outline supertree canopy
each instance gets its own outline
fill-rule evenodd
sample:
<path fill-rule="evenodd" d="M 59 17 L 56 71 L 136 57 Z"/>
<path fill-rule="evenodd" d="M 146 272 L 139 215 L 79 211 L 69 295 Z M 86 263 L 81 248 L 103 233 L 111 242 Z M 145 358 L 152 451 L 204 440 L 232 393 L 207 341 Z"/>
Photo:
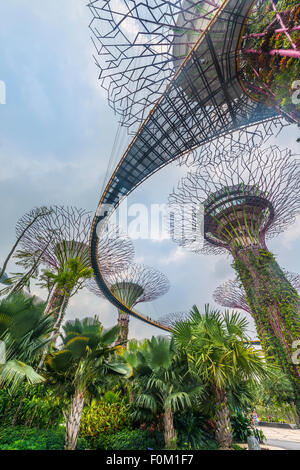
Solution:
<path fill-rule="evenodd" d="M 300 399 L 300 376 L 299 367 L 293 359 L 293 350 L 295 342 L 300 339 L 300 299 L 296 290 L 288 280 L 272 254 L 267 249 L 266 238 L 271 238 L 286 229 L 300 212 L 300 161 L 293 158 L 290 151 L 271 147 L 267 149 L 256 148 L 249 153 L 245 148 L 243 153 L 226 155 L 218 162 L 208 164 L 185 178 L 180 183 L 177 190 L 170 197 L 171 210 L 175 212 L 184 211 L 184 220 L 179 227 L 171 227 L 176 242 L 198 253 L 209 253 L 218 254 L 224 252 L 230 253 L 234 260 L 234 267 L 245 290 L 247 303 L 251 310 L 261 342 L 267 354 L 276 357 L 282 368 L 293 380 Z M 199 211 L 202 207 L 204 231 L 204 242 L 195 237 L 200 219 L 195 216 Z M 173 221 L 179 220 L 176 216 Z"/>
<path fill-rule="evenodd" d="M 89 5 L 93 18 L 90 26 L 92 31 L 97 52 L 96 62 L 99 67 L 101 84 L 107 90 L 109 101 L 113 108 L 121 117 L 121 123 L 129 127 L 143 121 L 151 108 L 165 90 L 172 78 L 191 51 L 204 35 L 207 48 L 200 49 L 193 67 L 189 69 L 189 76 L 182 74 L 177 84 L 184 89 L 186 97 L 191 98 L 197 91 L 209 107 L 212 94 L 214 94 L 214 105 L 224 105 L 223 92 L 226 87 L 227 102 L 234 112 L 234 101 L 246 92 L 254 100 L 262 100 L 269 105 L 274 101 L 273 82 L 276 89 L 285 88 L 279 93 L 280 99 L 274 102 L 288 111 L 291 104 L 290 96 L 287 103 L 282 101 L 286 88 L 283 74 L 288 74 L 290 86 L 299 74 L 299 5 L 297 1 L 275 0 L 228 0 L 177 0 L 169 1 L 145 0 L 93 0 Z M 235 71 L 236 81 L 228 79 L 231 74 L 230 68 Z M 221 58 L 227 54 L 230 46 L 230 52 L 223 66 Z M 221 75 L 224 79 L 223 90 L 218 79 Z M 211 24 L 218 18 L 218 23 L 212 31 Z M 235 21 L 235 26 L 231 30 L 229 25 L 230 21 Z M 214 66 L 219 60 L 219 67 Z"/>
<path fill-rule="evenodd" d="M 184 312 L 173 312 L 168 314 L 167 314 L 159 318 L 159 322 L 172 330 L 177 322 L 181 322 L 186 321 L 190 318 L 190 313 Z"/>
<path fill-rule="evenodd" d="M 97 50 L 96 60 L 99 66 L 101 84 L 107 91 L 109 101 L 114 110 L 120 115 L 120 124 L 128 128 L 134 137 L 112 174 L 102 194 L 92 225 L 90 243 L 92 265 L 97 283 L 106 296 L 117 308 L 121 307 L 118 300 L 109 289 L 102 274 L 101 262 L 98 257 L 99 229 L 125 197 L 154 173 L 176 159 L 203 146 L 209 146 L 212 142 L 239 131 L 247 133 L 250 126 L 258 128 L 263 140 L 270 131 L 269 121 L 276 122 L 279 128 L 283 119 L 277 105 L 267 106 L 251 94 L 241 78 L 244 65 L 240 58 L 241 47 L 248 18 L 256 2 L 252 0 L 175 0 L 171 2 L 167 0 L 92 0 L 89 5 L 93 18 L 90 24 Z M 289 116 L 285 115 L 285 122 L 295 121 Z M 252 136 L 251 132 L 245 140 L 251 142 Z M 127 313 L 135 315 L 134 311 L 127 309 Z"/>
<path fill-rule="evenodd" d="M 243 310 L 251 315 L 251 310 L 247 302 L 246 294 L 242 284 L 241 283 L 238 278 L 227 281 L 221 285 L 216 288 L 213 295 L 214 300 L 221 306 L 226 308 Z M 286 278 L 299 293 L 300 290 L 300 275 L 295 273 L 288 272 L 283 270 Z"/>
<path fill-rule="evenodd" d="M 53 291 L 46 311 L 52 311 L 57 319 L 60 309 L 64 303 L 64 309 L 74 287 L 70 284 L 65 271 L 70 260 L 79 259 L 81 270 L 91 268 L 89 256 L 89 234 L 91 223 L 91 215 L 88 211 L 74 207 L 52 206 L 49 210 L 48 214 L 41 218 L 27 230 L 20 243 L 25 255 L 40 255 L 41 264 L 48 266 L 55 274 L 64 273 L 66 280 L 65 286 L 54 285 Z M 128 262 L 132 261 L 134 254 L 134 249 L 131 241 L 114 226 L 107 226 L 102 233 L 99 245 L 99 257 L 102 263 L 103 271 L 106 275 L 125 268 Z M 16 228 L 17 235 L 22 232 L 23 226 L 27 219 L 26 214 L 18 222 Z"/>
<path fill-rule="evenodd" d="M 267 1 L 259 0 L 255 4 L 247 23 L 241 46 L 241 74 L 243 83 L 253 98 L 278 107 L 284 110 L 291 119 L 300 122 L 300 101 L 294 92 L 300 76 L 300 5 L 298 0 L 271 0 Z"/>
<path fill-rule="evenodd" d="M 101 85 L 108 93 L 108 99 L 114 110 L 121 115 L 121 123 L 129 127 L 137 122 L 142 122 L 150 109 L 161 95 L 167 84 L 174 74 L 180 64 L 197 41 L 200 33 L 204 31 L 221 4 L 223 0 L 183 0 L 164 1 L 150 0 L 144 2 L 137 0 L 98 0 L 90 2 L 89 7 L 93 16 L 91 27 L 97 52 L 96 62 L 100 70 L 100 77 Z"/>
<path fill-rule="evenodd" d="M 122 303 L 124 306 L 131 308 L 140 303 L 152 301 L 167 293 L 169 289 L 169 282 L 165 275 L 153 268 L 140 264 L 130 264 L 124 271 L 113 273 L 105 279 L 111 290 Z M 129 314 L 118 308 L 118 322 L 120 329 L 119 342 L 127 341 L 128 336 L 129 318 Z M 101 297 L 105 297 L 93 279 L 88 282 L 88 287 L 92 292 Z"/>

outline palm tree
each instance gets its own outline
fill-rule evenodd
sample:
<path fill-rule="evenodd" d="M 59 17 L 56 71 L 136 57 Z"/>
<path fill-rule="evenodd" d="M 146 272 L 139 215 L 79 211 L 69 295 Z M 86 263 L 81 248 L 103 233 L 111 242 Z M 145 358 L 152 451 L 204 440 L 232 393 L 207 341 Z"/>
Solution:
<path fill-rule="evenodd" d="M 247 320 L 234 312 L 231 316 L 227 310 L 223 316 L 218 310 L 211 310 L 206 304 L 204 315 L 201 315 L 197 307 L 193 306 L 189 320 L 176 323 L 173 333 L 176 344 L 182 349 L 188 351 L 188 359 L 190 370 L 198 376 L 209 388 L 214 398 L 216 429 L 216 437 L 222 448 L 230 448 L 232 444 L 232 430 L 230 422 L 230 414 L 228 402 L 228 392 L 241 384 L 241 382 L 256 381 L 263 377 L 267 376 L 269 372 L 261 352 L 253 349 L 247 341 L 246 330 L 248 326 Z"/>
<path fill-rule="evenodd" d="M 116 374 L 127 375 L 130 371 L 126 365 L 117 360 L 114 354 L 116 347 L 111 346 L 117 339 L 119 330 L 118 325 L 105 332 L 100 322 L 95 318 L 91 319 L 77 320 L 73 322 L 68 322 L 63 326 L 62 345 L 60 350 L 48 355 L 45 362 L 47 381 L 65 396 L 69 397 L 71 402 L 69 410 L 64 413 L 66 425 L 65 450 L 72 450 L 76 448 L 77 440 L 80 427 L 82 411 L 86 400 L 97 395 L 97 389 L 105 382 L 105 378 L 110 374 Z"/>
<path fill-rule="evenodd" d="M 81 261 L 80 256 L 66 260 L 57 272 L 48 271 L 44 271 L 43 279 L 46 281 L 47 287 L 51 286 L 54 292 L 53 293 L 47 307 L 46 313 L 52 313 L 56 321 L 55 328 L 59 330 L 60 326 L 61 326 L 70 297 L 74 295 L 84 286 L 85 280 L 91 278 L 93 274 L 93 269 L 88 267 Z"/>
<path fill-rule="evenodd" d="M 174 427 L 173 414 L 180 410 L 184 410 L 192 406 L 194 396 L 202 391 L 199 380 L 192 380 L 187 368 L 187 364 L 184 355 L 179 356 L 175 347 L 174 341 L 163 337 L 153 338 L 137 351 L 135 361 L 131 356 L 130 361 L 133 366 L 133 372 L 136 383 L 136 396 L 135 405 L 138 410 L 148 410 L 154 415 L 163 412 L 165 446 L 169 448 L 176 442 L 176 432 Z M 126 359 L 126 352 L 124 356 Z"/>
<path fill-rule="evenodd" d="M 0 388 L 5 386 L 13 390 L 25 379 L 31 384 L 35 384 L 45 380 L 34 369 L 35 366 L 45 346 L 49 341 L 48 337 L 53 328 L 53 321 L 51 317 L 44 315 L 45 303 L 37 302 L 35 297 L 30 297 L 26 296 L 22 293 L 18 293 L 8 297 L 0 302 L 0 339 L 5 350 L 5 359 L 4 364 L 0 364 Z"/>

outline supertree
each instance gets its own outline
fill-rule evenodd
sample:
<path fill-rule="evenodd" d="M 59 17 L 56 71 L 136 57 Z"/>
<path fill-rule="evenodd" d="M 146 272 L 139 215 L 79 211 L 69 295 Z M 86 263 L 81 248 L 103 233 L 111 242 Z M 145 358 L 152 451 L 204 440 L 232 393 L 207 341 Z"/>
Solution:
<path fill-rule="evenodd" d="M 184 312 L 174 312 L 161 316 L 158 321 L 162 324 L 166 326 L 172 330 L 174 326 L 177 322 L 180 322 L 188 320 L 190 316 L 190 313 Z"/>
<path fill-rule="evenodd" d="M 47 275 L 47 280 L 51 294 L 45 313 L 52 312 L 56 320 L 61 324 L 70 296 L 84 285 L 85 279 L 92 275 L 89 256 L 89 234 L 91 223 L 91 214 L 87 210 L 74 207 L 51 206 L 47 215 L 40 219 L 26 231 L 20 242 L 25 257 L 38 255 L 40 259 L 40 264 L 45 265 L 50 268 L 51 276 Z M 125 268 L 128 262 L 132 261 L 134 254 L 134 249 L 131 241 L 119 231 L 118 227 L 110 225 L 102 233 L 99 245 L 99 257 L 102 261 L 103 272 L 107 275 Z M 23 230 L 23 226 L 27 219 L 26 214 L 18 221 L 16 229 L 17 234 Z"/>
<path fill-rule="evenodd" d="M 226 281 L 215 289 L 213 296 L 214 300 L 221 306 L 226 308 L 243 310 L 251 315 L 251 310 L 247 302 L 246 294 L 244 289 L 241 283 L 238 278 L 237 278 Z M 300 275 L 295 273 L 288 272 L 283 270 L 286 278 L 293 286 L 299 293 L 300 290 Z"/>
<path fill-rule="evenodd" d="M 128 127 L 141 123 L 151 108 L 165 90 L 169 83 L 193 48 L 201 41 L 209 46 L 205 51 L 199 46 L 200 62 L 188 71 L 193 85 L 187 85 L 188 79 L 184 73 L 180 85 L 185 89 L 186 97 L 191 98 L 191 91 L 192 86 L 204 95 L 219 90 L 220 84 L 217 79 L 223 72 L 220 57 L 228 53 L 226 46 L 230 44 L 226 66 L 230 69 L 236 68 L 236 76 L 240 82 L 239 89 L 228 80 L 226 84 L 226 94 L 235 100 L 245 92 L 254 101 L 260 100 L 269 105 L 274 101 L 273 81 L 276 89 L 282 88 L 275 102 L 289 113 L 292 103 L 288 90 L 299 75 L 299 5 L 296 0 L 258 0 L 254 2 L 250 0 L 180 0 L 167 1 L 147 0 L 92 0 L 89 5 L 93 18 L 90 25 L 97 54 L 95 59 L 100 71 L 101 86 L 107 91 L 109 103 L 121 117 L 121 123 Z M 218 91 L 215 96 L 214 105 L 221 105 L 221 95 Z M 211 56 L 211 52 L 220 63 L 220 67 L 210 67 L 215 58 Z M 282 79 L 282 72 L 288 74 L 289 87 L 284 86 L 286 81 Z M 231 21 L 236 23 L 231 33 L 228 26 Z M 218 23 L 212 31 L 211 25 L 218 20 Z M 208 87 L 205 92 L 203 85 L 204 79 Z M 287 97 L 289 102 L 283 102 L 283 96 Z M 199 77 L 203 72 L 206 77 Z M 295 119 L 300 119 L 299 113 Z"/>
<path fill-rule="evenodd" d="M 177 159 L 205 145 L 208 153 L 215 143 L 236 132 L 247 133 L 246 141 L 252 145 L 252 131 L 248 132 L 250 126 L 258 126 L 262 142 L 265 135 L 270 133 L 274 120 L 280 129 L 282 122 L 296 122 L 290 113 L 282 112 L 282 106 L 270 104 L 270 100 L 260 99 L 249 87 L 244 77 L 249 53 L 247 43 L 247 25 L 253 24 L 252 17 L 257 11 L 260 0 L 172 0 L 91 0 L 89 6 L 92 15 L 91 28 L 96 49 L 96 62 L 99 67 L 101 84 L 107 92 L 109 102 L 120 118 L 120 126 L 126 127 L 134 137 L 109 179 L 101 196 L 92 225 L 90 241 L 92 265 L 98 285 L 112 303 L 119 309 L 118 301 L 109 290 L 101 273 L 101 263 L 97 257 L 98 225 L 110 217 L 115 209 L 127 195 L 157 171 Z M 239 144 L 239 134 L 232 139 Z M 120 127 L 115 142 L 120 138 Z"/>
<path fill-rule="evenodd" d="M 114 273 L 106 277 L 106 282 L 110 289 L 125 306 L 131 308 L 140 303 L 150 302 L 167 293 L 170 287 L 167 277 L 159 271 L 151 267 L 146 266 L 142 264 L 130 264 L 125 270 Z M 129 314 L 118 309 L 118 322 L 120 330 L 118 341 L 119 344 L 127 340 L 128 336 L 129 322 Z M 92 278 L 87 284 L 90 291 L 99 296 L 105 298 L 101 290 Z"/>
<path fill-rule="evenodd" d="M 193 173 L 189 173 L 179 184 L 177 190 L 170 195 L 171 212 L 184 214 L 183 223 L 177 225 L 178 217 L 171 218 L 171 229 L 175 241 L 197 253 L 216 254 L 227 252 L 231 254 L 234 260 L 233 265 L 245 290 L 247 302 L 254 318 L 259 337 L 267 355 L 276 357 L 280 365 L 293 381 L 300 400 L 300 375 L 299 368 L 293 358 L 293 348 L 300 335 L 300 322 L 299 313 L 300 299 L 296 290 L 287 279 L 272 253 L 267 249 L 266 240 L 275 236 L 286 229 L 300 212 L 300 161 L 293 158 L 290 151 L 273 146 L 267 149 L 255 148 L 248 153 L 246 149 L 238 154 L 225 155 L 216 163 L 209 162 Z M 203 240 L 199 235 L 199 225 L 201 221 L 199 210 L 203 217 Z"/>

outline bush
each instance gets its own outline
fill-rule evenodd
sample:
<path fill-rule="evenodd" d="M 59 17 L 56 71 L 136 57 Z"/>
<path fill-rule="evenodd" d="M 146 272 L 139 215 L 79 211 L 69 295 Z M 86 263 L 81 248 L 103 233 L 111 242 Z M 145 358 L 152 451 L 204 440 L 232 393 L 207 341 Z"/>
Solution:
<path fill-rule="evenodd" d="M 12 421 L 17 411 L 18 410 L 18 414 L 16 424 L 21 426 L 25 425 L 31 427 L 44 429 L 48 427 L 54 428 L 58 423 L 63 422 L 62 403 L 59 397 L 55 396 L 53 392 L 46 390 L 44 384 L 28 388 L 24 385 L 12 396 L 7 391 L 2 389 L 0 392 L 0 419 L 3 426 L 11 426 Z M 18 409 L 21 402 L 22 400 L 22 405 L 20 409 Z"/>
<path fill-rule="evenodd" d="M 159 450 L 164 448 L 164 440 L 163 433 L 158 433 L 160 432 L 153 433 L 136 429 L 137 430 L 129 430 L 125 429 L 112 434 L 105 434 L 101 436 L 94 442 L 94 446 L 96 449 L 113 450 L 146 450 L 150 448 L 154 450 Z"/>
<path fill-rule="evenodd" d="M 177 445 L 179 449 L 200 450 L 209 450 L 216 449 L 217 445 L 212 436 L 206 432 L 203 428 L 203 417 L 199 414 L 188 411 L 189 412 L 178 414 L 180 413 L 176 413 L 174 422 L 177 433 Z"/>
<path fill-rule="evenodd" d="M 244 414 L 244 413 L 237 411 L 231 418 L 231 422 L 233 433 L 233 437 L 235 441 L 242 442 L 244 443 L 247 442 L 247 438 L 252 435 L 253 435 L 252 429 L 253 427 L 251 419 Z"/>
<path fill-rule="evenodd" d="M 20 426 L 16 427 L 10 427 L 1 429 L 0 434 L 0 450 L 64 450 L 65 431 L 64 429 L 52 430 L 54 429 L 44 430 L 33 428 L 27 428 Z M 83 438 L 78 438 L 77 449 L 85 449 L 88 447 L 86 442 Z"/>
<path fill-rule="evenodd" d="M 128 427 L 130 420 L 130 415 L 127 406 L 121 403 L 109 403 L 104 400 L 99 401 L 93 401 L 91 405 L 86 407 L 83 411 L 81 422 L 81 429 L 80 433 L 82 437 L 97 438 L 103 434 L 110 434 Z"/>

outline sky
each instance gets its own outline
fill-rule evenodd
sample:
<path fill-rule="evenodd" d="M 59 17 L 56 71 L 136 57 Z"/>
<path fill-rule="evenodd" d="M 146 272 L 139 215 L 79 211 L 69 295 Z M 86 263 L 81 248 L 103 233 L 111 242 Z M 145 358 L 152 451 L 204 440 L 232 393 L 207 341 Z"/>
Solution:
<path fill-rule="evenodd" d="M 98 79 L 98 71 L 93 58 L 94 50 L 88 26 L 92 18 L 84 0 L 11 0 L 0 4 L 1 29 L 0 34 L 0 81 L 6 85 L 6 104 L 0 104 L 0 193 L 1 215 L 0 263 L 5 258 L 15 239 L 15 224 L 20 217 L 34 207 L 45 205 L 72 205 L 95 211 L 100 197 L 118 126 L 118 119 L 108 105 L 105 92 L 101 89 Z M 169 293 L 154 302 L 137 306 L 139 311 L 154 318 L 173 312 L 188 311 L 195 303 L 201 310 L 207 302 L 215 307 L 212 296 L 214 289 L 226 280 L 234 277 L 230 259 L 226 255 L 218 256 L 196 255 L 179 248 L 169 240 L 135 240 L 136 261 L 155 267 L 168 276 L 171 286 Z M 140 203 L 148 205 L 166 203 L 169 194 L 186 172 L 185 168 L 171 164 L 149 179 L 129 196 L 128 205 Z M 84 290 L 71 299 L 67 314 L 67 319 L 98 315 L 105 327 L 113 326 L 117 320 L 115 308 L 106 301 Z M 270 250 L 275 254 L 280 265 L 289 271 L 300 272 L 300 217 L 289 229 L 268 244 Z M 291 127 L 269 142 L 299 151 L 297 129 Z M 130 336 L 139 339 L 163 333 L 157 329 L 131 318 L 130 325 Z M 129 141 L 125 134 L 113 156 L 116 164 Z M 249 319 L 249 333 L 255 338 L 254 323 Z M 34 287 L 32 292 L 43 297 L 45 293 Z M 11 262 L 7 272 L 14 272 L 14 266 Z"/>

